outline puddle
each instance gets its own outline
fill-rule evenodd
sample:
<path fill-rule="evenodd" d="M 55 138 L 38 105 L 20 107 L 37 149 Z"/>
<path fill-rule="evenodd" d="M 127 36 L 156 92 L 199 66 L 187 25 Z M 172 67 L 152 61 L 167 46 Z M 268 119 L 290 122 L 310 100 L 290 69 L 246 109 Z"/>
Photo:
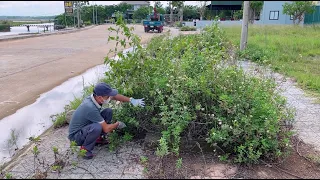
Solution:
<path fill-rule="evenodd" d="M 71 78 L 65 82 L 49 91 L 43 94 L 32 104 L 19 109 L 16 113 L 6 117 L 0 120 L 0 156 L 1 164 L 10 161 L 11 158 L 15 150 L 16 146 L 8 145 L 8 140 L 10 139 L 10 135 L 13 129 L 18 136 L 16 145 L 20 149 L 29 142 L 28 138 L 32 136 L 36 137 L 40 135 L 54 124 L 49 116 L 60 113 L 64 111 L 64 107 L 70 103 L 70 101 L 74 100 L 74 97 L 78 97 L 82 95 L 83 86 L 87 86 L 95 83 L 104 76 L 105 72 L 109 71 L 110 67 L 107 67 L 104 63 L 88 70 L 84 73 L 78 76 Z M 129 48 L 122 51 L 125 53 L 129 52 L 133 50 L 133 48 Z M 119 59 L 117 56 L 115 59 Z"/>

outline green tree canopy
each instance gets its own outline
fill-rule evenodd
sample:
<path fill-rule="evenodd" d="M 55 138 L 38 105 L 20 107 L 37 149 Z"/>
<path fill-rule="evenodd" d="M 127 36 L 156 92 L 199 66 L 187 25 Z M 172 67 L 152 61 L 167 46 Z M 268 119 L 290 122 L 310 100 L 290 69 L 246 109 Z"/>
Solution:
<path fill-rule="evenodd" d="M 116 5 L 115 6 L 115 10 L 123 13 L 126 13 L 127 10 L 131 10 L 132 9 L 133 11 L 133 5 L 132 5 L 125 3 L 121 2 L 120 4 Z"/>
<path fill-rule="evenodd" d="M 149 8 L 145 6 L 141 7 L 135 11 L 134 11 L 133 15 L 133 19 L 139 20 L 146 19 L 146 18 L 149 13 Z"/>
<path fill-rule="evenodd" d="M 188 5 L 187 5 L 183 7 L 183 11 L 184 19 L 186 20 L 191 19 L 195 19 L 199 18 L 199 15 L 198 10 L 196 6 Z"/>
<path fill-rule="evenodd" d="M 315 9 L 313 8 L 315 7 L 312 2 L 313 1 L 292 1 L 291 3 L 287 3 L 287 1 L 283 6 L 283 13 L 289 15 L 293 17 L 293 22 L 294 24 L 298 24 L 303 20 L 303 17 L 304 13 L 313 13 Z M 298 22 L 296 23 L 296 20 L 298 20 Z"/>

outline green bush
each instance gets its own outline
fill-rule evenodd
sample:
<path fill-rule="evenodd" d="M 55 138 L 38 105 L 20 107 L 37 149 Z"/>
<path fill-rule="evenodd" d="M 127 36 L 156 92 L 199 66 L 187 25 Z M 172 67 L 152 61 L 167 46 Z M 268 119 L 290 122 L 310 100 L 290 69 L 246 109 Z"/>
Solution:
<path fill-rule="evenodd" d="M 175 27 L 180 27 L 178 28 L 183 27 L 182 23 L 180 22 L 175 22 Z"/>
<path fill-rule="evenodd" d="M 271 56 L 272 58 L 271 52 L 269 52 L 266 50 L 260 48 L 256 46 L 250 46 L 250 45 L 243 51 L 238 51 L 237 54 L 240 58 L 243 58 L 254 61 L 254 62 L 263 63 L 268 63 L 270 58 Z"/>
<path fill-rule="evenodd" d="M 226 42 L 224 32 L 215 24 L 204 29 L 203 33 L 195 35 L 179 36 L 171 39 L 164 35 L 152 39 L 144 50 L 140 45 L 140 40 L 134 39 L 130 42 L 137 46 L 134 52 L 128 53 L 125 57 L 120 51 L 118 55 L 122 58 L 118 61 L 106 58 L 106 63 L 110 65 L 112 70 L 106 74 L 104 81 L 117 88 L 121 94 L 137 98 L 145 98 L 146 108 L 134 107 L 126 103 L 114 111 L 114 119 L 124 121 L 128 126 L 127 131 L 136 135 L 139 130 L 156 131 L 161 131 L 162 135 L 156 154 L 162 157 L 171 153 L 179 154 L 180 138 L 187 135 L 195 139 L 204 139 L 210 144 L 220 148 L 225 152 L 224 157 L 228 157 L 237 162 L 256 162 L 261 158 L 277 158 L 284 154 L 289 146 L 290 132 L 280 128 L 284 120 L 288 120 L 291 114 L 285 106 L 286 102 L 275 90 L 276 84 L 271 80 L 255 78 L 247 75 L 238 67 L 232 66 L 225 67 L 223 59 L 229 59 L 228 50 L 229 46 Z M 133 37 L 129 29 L 121 21 L 116 23 L 128 37 Z M 117 37 L 109 37 L 109 39 L 119 39 L 120 45 L 125 46 L 125 42 Z M 112 31 L 117 29 L 108 29 Z"/>
<path fill-rule="evenodd" d="M 88 26 L 92 24 L 91 21 L 86 21 L 84 22 L 85 26 Z"/>
<path fill-rule="evenodd" d="M 180 31 L 196 31 L 197 30 L 196 27 L 184 26 L 180 28 Z"/>
<path fill-rule="evenodd" d="M 10 25 L 8 24 L 0 24 L 0 32 L 9 32 L 10 30 Z"/>

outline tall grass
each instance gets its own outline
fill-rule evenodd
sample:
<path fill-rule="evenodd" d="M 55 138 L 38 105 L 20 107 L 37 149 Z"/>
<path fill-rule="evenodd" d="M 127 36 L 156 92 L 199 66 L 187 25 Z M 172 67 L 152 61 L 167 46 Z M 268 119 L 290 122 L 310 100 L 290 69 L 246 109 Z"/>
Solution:
<path fill-rule="evenodd" d="M 250 25 L 248 32 L 248 48 L 244 53 L 240 53 L 241 56 L 256 61 L 267 64 L 271 64 L 271 67 L 276 71 L 291 77 L 295 78 L 300 86 L 319 95 L 320 93 L 320 26 L 304 26 L 306 27 L 288 25 L 266 26 Z M 239 47 L 241 34 L 241 26 L 234 26 L 232 27 L 223 27 L 227 37 L 233 44 Z"/>
<path fill-rule="evenodd" d="M 87 96 L 91 94 L 93 91 L 94 85 L 89 85 L 91 86 L 84 87 L 82 94 L 82 96 L 78 97 L 74 97 L 74 100 L 72 101 L 66 106 L 63 108 L 65 109 L 64 112 L 57 114 L 52 116 L 54 128 L 58 128 L 63 126 L 67 124 L 66 118 L 66 114 L 68 111 L 77 109 L 77 107 L 81 104 L 83 99 Z"/>

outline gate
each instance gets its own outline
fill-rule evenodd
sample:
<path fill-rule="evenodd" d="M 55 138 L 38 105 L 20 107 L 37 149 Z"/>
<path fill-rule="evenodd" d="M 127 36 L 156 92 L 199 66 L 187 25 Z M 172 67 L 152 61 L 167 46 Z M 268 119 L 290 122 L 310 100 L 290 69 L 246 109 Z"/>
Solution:
<path fill-rule="evenodd" d="M 314 13 L 310 14 L 305 14 L 304 23 L 305 24 L 319 24 L 320 22 L 320 6 L 316 6 L 315 9 Z"/>

